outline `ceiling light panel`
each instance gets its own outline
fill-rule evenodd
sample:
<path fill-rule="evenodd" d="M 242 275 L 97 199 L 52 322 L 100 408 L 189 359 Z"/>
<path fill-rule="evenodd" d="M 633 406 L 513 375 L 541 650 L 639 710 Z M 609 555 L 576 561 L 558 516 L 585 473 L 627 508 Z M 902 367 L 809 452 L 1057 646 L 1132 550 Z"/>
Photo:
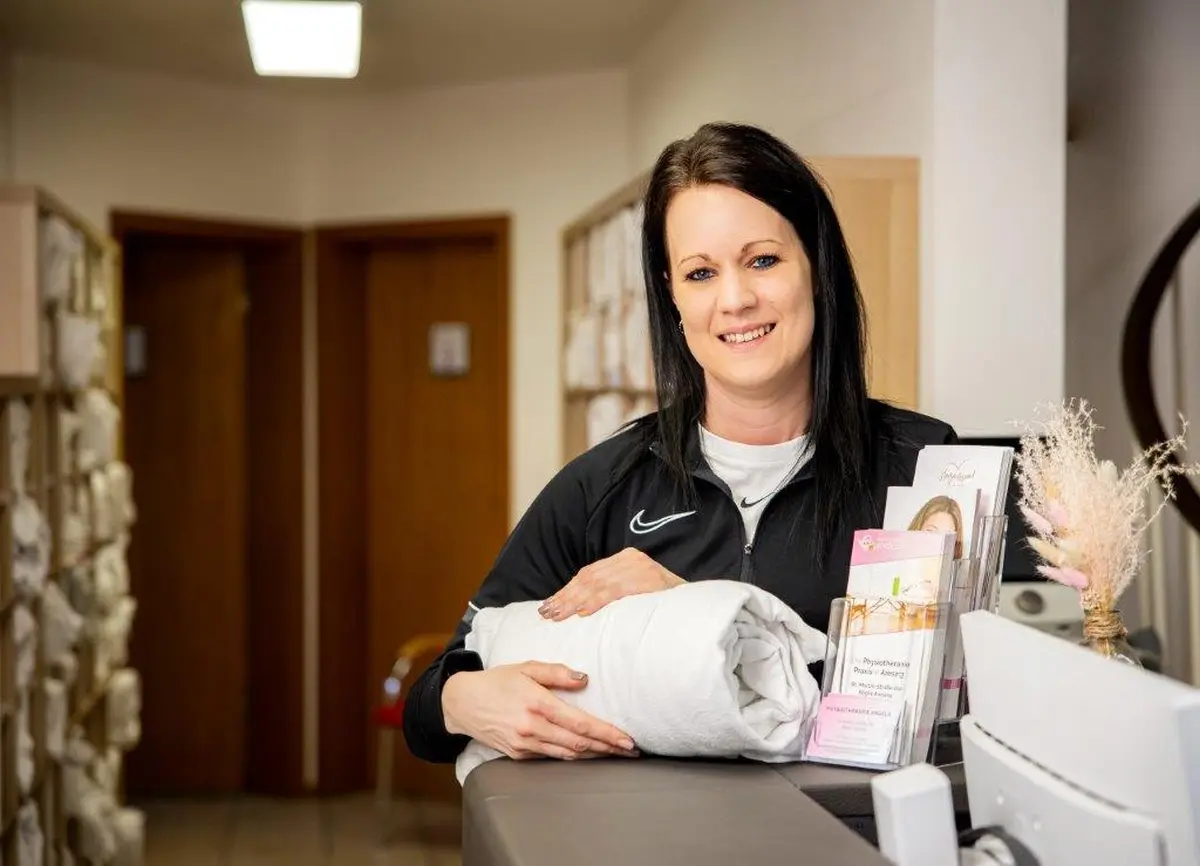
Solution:
<path fill-rule="evenodd" d="M 361 3 L 347 0 L 242 0 L 243 17 L 252 60 L 257 74 L 267 76 L 352 78 L 358 74 L 360 56 L 362 11 Z"/>

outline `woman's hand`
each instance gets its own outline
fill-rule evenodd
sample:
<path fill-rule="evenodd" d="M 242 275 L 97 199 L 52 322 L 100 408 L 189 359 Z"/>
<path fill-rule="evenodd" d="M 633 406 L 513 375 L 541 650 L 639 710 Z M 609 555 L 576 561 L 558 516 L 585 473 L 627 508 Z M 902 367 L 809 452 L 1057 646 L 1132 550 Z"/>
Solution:
<path fill-rule="evenodd" d="M 564 587 L 544 602 L 538 612 L 545 618 L 560 622 L 575 614 L 584 616 L 594 613 L 613 601 L 629 595 L 658 591 L 684 584 L 684 580 L 657 563 L 654 559 L 638 549 L 631 547 L 582 568 Z"/>
<path fill-rule="evenodd" d="M 479 672 L 459 672 L 446 681 L 442 695 L 442 704 L 447 732 L 454 734 L 464 734 L 514 759 L 548 757 L 568 760 L 608 755 L 636 757 L 635 744 L 625 732 L 570 705 L 549 689 L 579 690 L 587 685 L 586 675 L 571 670 L 564 665 L 532 662 L 502 666 Z"/>

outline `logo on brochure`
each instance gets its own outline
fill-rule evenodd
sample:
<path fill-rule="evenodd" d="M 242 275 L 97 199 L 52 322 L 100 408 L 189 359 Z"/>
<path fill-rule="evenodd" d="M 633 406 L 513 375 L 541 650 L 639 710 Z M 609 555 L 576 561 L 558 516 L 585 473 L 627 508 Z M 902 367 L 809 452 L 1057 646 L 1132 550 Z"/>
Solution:
<path fill-rule="evenodd" d="M 860 547 L 867 551 L 873 551 L 877 548 L 885 550 L 894 551 L 900 549 L 900 545 L 894 541 L 878 540 L 873 536 L 868 533 L 860 536 L 859 543 Z"/>
<path fill-rule="evenodd" d="M 970 460 L 964 460 L 957 463 L 949 463 L 941 469 L 938 475 L 938 480 L 951 486 L 963 486 L 974 480 L 977 470 L 973 467 L 967 468 Z"/>

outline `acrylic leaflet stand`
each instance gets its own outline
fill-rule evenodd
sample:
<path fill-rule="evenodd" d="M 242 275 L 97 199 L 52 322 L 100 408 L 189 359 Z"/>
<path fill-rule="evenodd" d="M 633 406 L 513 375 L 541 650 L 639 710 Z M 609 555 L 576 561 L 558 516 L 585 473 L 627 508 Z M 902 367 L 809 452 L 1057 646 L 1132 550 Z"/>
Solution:
<path fill-rule="evenodd" d="M 876 770 L 890 770 L 927 760 L 940 701 L 945 639 L 951 615 L 951 604 L 906 602 L 891 598 L 840 598 L 832 602 L 820 710 L 807 735 L 803 760 Z M 878 650 L 880 639 L 888 642 L 887 650 Z"/>
<path fill-rule="evenodd" d="M 821 697 L 821 710 L 807 731 L 804 761 L 885 771 L 923 762 L 943 764 L 960 760 L 948 751 L 956 747 L 958 721 L 966 710 L 966 684 L 958 622 L 960 614 L 979 608 L 996 609 L 1008 518 L 1002 516 L 981 520 L 974 535 L 973 556 L 953 561 L 947 586 L 937 602 L 907 602 L 892 598 L 838 598 L 831 606 Z M 891 638 L 887 652 L 870 649 L 871 641 L 856 643 L 855 638 L 885 638 Z M 902 655 L 907 662 L 897 663 L 896 656 Z"/>
<path fill-rule="evenodd" d="M 972 557 L 955 561 L 950 596 L 947 600 L 952 604 L 953 610 L 947 638 L 946 664 L 943 676 L 944 697 L 938 716 L 939 722 L 957 722 L 966 711 L 966 675 L 958 622 L 958 617 L 963 613 L 981 609 L 992 611 L 997 610 L 1007 534 L 1008 516 L 983 518 L 975 528 Z"/>
<path fill-rule="evenodd" d="M 952 600 L 955 608 L 949 625 L 943 695 L 930 761 L 939 766 L 962 762 L 961 741 L 958 730 L 959 722 L 968 711 L 968 673 L 965 668 L 958 619 L 962 613 L 982 609 L 994 612 L 998 609 L 1009 518 L 1002 515 L 983 519 L 976 527 L 973 556 L 956 562 Z"/>

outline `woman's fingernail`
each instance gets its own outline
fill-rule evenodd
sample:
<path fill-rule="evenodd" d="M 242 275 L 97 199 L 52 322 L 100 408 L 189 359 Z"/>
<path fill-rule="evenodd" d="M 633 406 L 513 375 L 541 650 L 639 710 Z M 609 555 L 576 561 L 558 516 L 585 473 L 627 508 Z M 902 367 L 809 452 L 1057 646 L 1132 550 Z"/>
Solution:
<path fill-rule="evenodd" d="M 634 743 L 630 738 L 625 738 L 619 741 L 620 746 L 628 751 L 628 750 L 632 750 L 636 747 Z"/>
<path fill-rule="evenodd" d="M 571 674 L 572 679 L 580 681 L 585 680 L 587 677 L 586 673 L 581 672 L 577 671 L 573 671 Z"/>

